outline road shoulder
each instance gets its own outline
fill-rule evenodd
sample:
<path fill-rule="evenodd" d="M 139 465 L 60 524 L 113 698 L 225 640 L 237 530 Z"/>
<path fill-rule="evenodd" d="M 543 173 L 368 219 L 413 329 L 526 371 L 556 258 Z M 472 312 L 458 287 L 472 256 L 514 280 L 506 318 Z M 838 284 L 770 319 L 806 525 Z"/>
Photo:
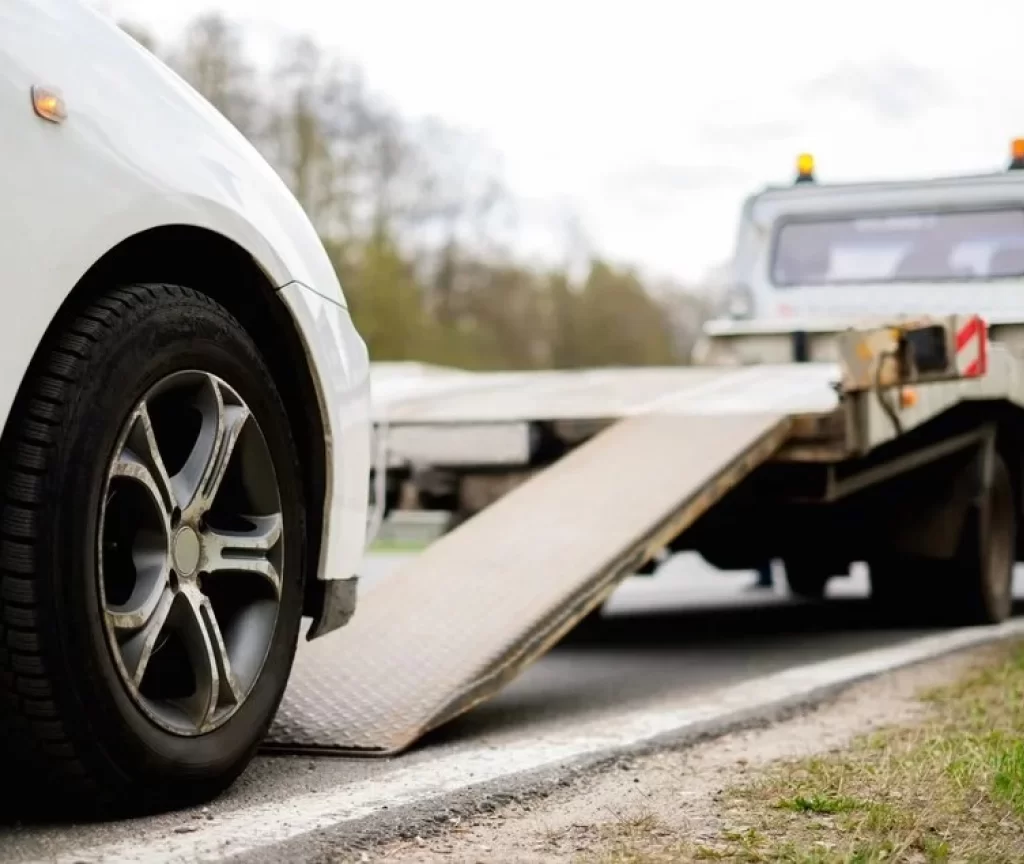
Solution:
<path fill-rule="evenodd" d="M 815 861 L 848 860 L 851 842 L 892 861 L 894 845 L 910 843 L 920 860 L 941 860 L 950 849 L 936 808 L 961 806 L 948 800 L 908 808 L 930 824 L 902 821 L 905 809 L 892 804 L 906 794 L 906 777 L 889 772 L 886 788 L 873 789 L 867 777 L 880 777 L 862 749 L 883 740 L 893 749 L 885 758 L 911 759 L 916 733 L 934 735 L 953 715 L 943 708 L 982 698 L 975 682 L 1005 662 L 1013 650 L 1024 682 L 1024 653 L 1005 644 L 988 645 L 899 670 L 853 686 L 829 704 L 766 728 L 743 731 L 691 747 L 665 750 L 619 761 L 597 773 L 582 776 L 543 799 L 522 800 L 475 818 L 452 817 L 431 835 L 373 848 L 351 849 L 334 860 L 407 862 L 504 860 L 531 862 L 566 861 L 650 864 L 669 860 Z M 939 688 L 970 681 L 951 704 L 924 697 Z M 984 842 L 1012 843 L 1024 824 L 1021 817 L 1006 836 L 990 834 Z M 837 791 L 836 784 L 851 782 L 858 777 L 857 797 Z M 993 812 L 1005 818 L 1013 804 L 995 801 Z"/>

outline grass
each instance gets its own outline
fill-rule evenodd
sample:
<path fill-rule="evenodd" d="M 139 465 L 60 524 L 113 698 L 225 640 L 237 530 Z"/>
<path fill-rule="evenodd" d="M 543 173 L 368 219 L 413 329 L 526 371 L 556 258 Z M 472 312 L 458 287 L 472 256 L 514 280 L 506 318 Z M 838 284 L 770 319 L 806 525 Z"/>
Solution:
<path fill-rule="evenodd" d="M 808 797 L 804 795 L 797 795 L 791 798 L 780 799 L 777 806 L 800 813 L 810 813 L 830 815 L 863 809 L 865 802 L 845 796 L 830 794 L 815 793 Z"/>
<path fill-rule="evenodd" d="M 922 695 L 930 707 L 926 720 L 916 725 L 889 729 L 859 739 L 843 752 L 776 765 L 744 784 L 727 790 L 722 799 L 730 823 L 748 826 L 740 830 L 719 830 L 713 842 L 697 845 L 669 827 L 647 825 L 647 831 L 607 829 L 603 847 L 580 861 L 608 864 L 659 864 L 671 861 L 778 862 L 782 864 L 873 864 L 877 862 L 1024 862 L 1024 645 L 1008 646 L 990 664 L 950 686 Z"/>

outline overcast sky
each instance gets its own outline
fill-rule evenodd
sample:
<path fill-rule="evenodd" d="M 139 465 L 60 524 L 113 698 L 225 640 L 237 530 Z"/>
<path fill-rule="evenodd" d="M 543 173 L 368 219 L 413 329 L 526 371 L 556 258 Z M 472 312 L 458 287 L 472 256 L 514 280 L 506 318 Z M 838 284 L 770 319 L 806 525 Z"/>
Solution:
<path fill-rule="evenodd" d="M 1003 0 L 938 3 L 919 0 L 860 0 L 856 2 L 621 0 L 231 0 L 93 0 L 115 14 L 146 26 L 166 44 L 192 15 L 215 8 L 246 25 L 260 45 L 271 44 L 283 31 L 305 31 L 364 68 L 371 86 L 408 115 L 437 115 L 456 127 L 477 133 L 502 155 L 503 180 L 523 204 L 529 249 L 564 244 L 564 213 L 575 210 L 599 250 L 657 273 L 692 280 L 729 255 L 742 197 L 765 183 L 790 182 L 795 155 L 806 148 L 816 155 L 820 180 L 844 180 L 986 171 L 1004 167 L 1011 137 L 1024 134 L 1024 4 Z"/>

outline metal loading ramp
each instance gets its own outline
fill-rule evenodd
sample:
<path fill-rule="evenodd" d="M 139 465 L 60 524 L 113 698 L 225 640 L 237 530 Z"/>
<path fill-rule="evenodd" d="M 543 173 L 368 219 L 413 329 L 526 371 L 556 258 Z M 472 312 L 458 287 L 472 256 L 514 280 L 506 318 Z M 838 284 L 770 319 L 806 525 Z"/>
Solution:
<path fill-rule="evenodd" d="M 389 756 L 405 749 L 425 733 L 490 697 L 550 648 L 646 558 L 691 523 L 783 444 L 790 426 L 789 415 L 780 413 L 697 415 L 643 414 L 619 421 L 430 546 L 363 599 L 351 624 L 318 640 L 300 643 L 288 690 L 264 746 L 267 750 Z"/>

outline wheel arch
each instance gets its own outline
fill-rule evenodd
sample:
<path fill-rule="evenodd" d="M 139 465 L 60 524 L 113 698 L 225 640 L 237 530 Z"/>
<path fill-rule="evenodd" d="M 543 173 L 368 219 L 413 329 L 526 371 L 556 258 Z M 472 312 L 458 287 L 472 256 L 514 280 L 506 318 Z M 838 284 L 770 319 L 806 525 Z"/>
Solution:
<path fill-rule="evenodd" d="M 101 292 L 116 284 L 155 282 L 181 285 L 202 292 L 215 300 L 235 316 L 250 335 L 267 364 L 284 403 L 300 454 L 306 514 L 306 565 L 308 574 L 303 614 L 317 616 L 321 599 L 316 576 L 322 542 L 327 474 L 327 454 L 325 432 L 318 391 L 299 327 L 283 301 L 278 297 L 273 282 L 252 255 L 234 241 L 208 229 L 184 225 L 152 228 L 126 238 L 99 258 L 72 289 L 50 323 L 41 345 L 49 343 L 51 334 L 60 329 L 66 320 Z"/>

